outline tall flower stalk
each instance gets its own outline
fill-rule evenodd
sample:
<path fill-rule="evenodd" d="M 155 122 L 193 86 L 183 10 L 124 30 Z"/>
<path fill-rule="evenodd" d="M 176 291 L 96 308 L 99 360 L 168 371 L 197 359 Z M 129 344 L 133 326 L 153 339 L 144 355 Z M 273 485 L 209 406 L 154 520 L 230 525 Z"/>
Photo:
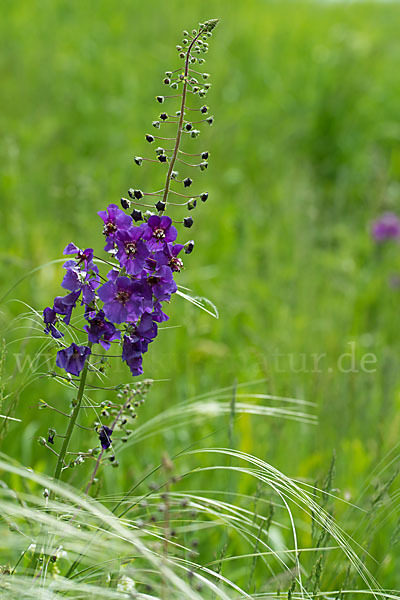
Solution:
<path fill-rule="evenodd" d="M 197 138 L 201 131 L 194 126 L 200 123 L 213 124 L 213 117 L 208 115 L 208 105 L 189 106 L 188 97 L 204 99 L 211 85 L 208 81 L 209 74 L 193 69 L 205 62 L 209 38 L 218 21 L 210 19 L 191 32 L 184 31 L 182 44 L 177 46 L 180 59 L 184 62 L 185 67 L 166 72 L 162 82 L 176 93 L 155 97 L 162 106 L 167 99 L 180 98 L 180 109 L 173 114 L 163 112 L 152 124 L 156 130 L 167 124 L 177 124 L 176 137 L 168 137 L 146 134 L 145 138 L 151 145 L 157 140 L 172 142 L 172 149 L 157 147 L 155 151 L 156 159 L 135 156 L 134 163 L 140 167 L 145 161 L 168 165 L 164 187 L 160 190 L 148 192 L 132 188 L 128 189 L 128 198 L 121 198 L 121 209 L 114 203 L 98 213 L 102 221 L 108 259 L 98 257 L 92 248 L 81 249 L 72 242 L 65 247 L 64 253 L 68 258 L 64 264 L 65 274 L 61 285 L 69 293 L 55 298 L 52 307 L 47 307 L 43 312 L 45 332 L 53 338 L 58 346 L 56 365 L 67 374 L 52 373 L 55 378 L 66 380 L 76 388 L 77 394 L 73 402 L 66 432 L 61 437 L 51 428 L 47 440 L 41 438 L 42 443 L 50 448 L 58 456 L 54 474 L 57 481 L 66 467 L 78 465 L 89 457 L 95 461 L 94 470 L 85 491 L 89 491 L 105 453 L 112 449 L 111 461 L 116 465 L 112 436 L 117 429 L 126 437 L 131 432 L 125 428 L 136 415 L 127 399 L 136 394 L 143 400 L 148 388 L 148 382 L 113 388 L 119 397 L 116 403 L 103 403 L 100 420 L 95 420 L 93 427 L 98 436 L 100 446 L 78 454 L 77 458 L 68 463 L 67 456 L 72 434 L 76 426 L 87 388 L 88 374 L 104 370 L 110 348 L 114 349 L 111 355 L 121 358 L 135 378 L 143 373 L 143 355 L 147 352 L 149 344 L 157 337 L 159 324 L 169 319 L 163 308 L 177 290 L 175 277 L 184 267 L 180 253 L 190 254 L 194 247 L 194 240 L 176 244 L 178 233 L 177 224 L 189 229 L 193 224 L 193 217 L 173 218 L 166 214 L 167 209 L 195 209 L 198 199 L 204 202 L 208 199 L 208 191 L 190 195 L 175 190 L 173 184 L 183 184 L 184 191 L 192 185 L 193 179 L 188 176 L 180 179 L 176 166 L 181 164 L 204 171 L 208 166 L 209 152 L 189 153 L 181 149 L 184 137 Z M 78 322 L 71 319 L 79 310 L 87 324 L 82 328 L 78 327 Z M 59 453 L 53 447 L 57 437 L 63 438 Z M 69 345 L 64 341 L 69 332 L 74 341 Z M 83 333 L 86 337 L 86 342 L 77 342 Z M 171 195 L 179 197 L 179 202 L 170 201 Z M 192 120 L 187 117 L 197 114 L 201 116 Z M 157 199 L 155 204 L 148 203 L 147 199 Z M 110 419 L 109 425 L 103 423 L 103 419 Z M 200 162 L 189 160 L 200 157 Z"/>

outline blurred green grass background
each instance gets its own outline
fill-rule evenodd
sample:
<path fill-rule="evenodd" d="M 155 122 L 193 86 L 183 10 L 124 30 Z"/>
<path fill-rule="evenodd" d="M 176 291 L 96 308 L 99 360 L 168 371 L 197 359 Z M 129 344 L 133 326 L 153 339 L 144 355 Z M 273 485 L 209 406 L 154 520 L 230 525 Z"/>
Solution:
<path fill-rule="evenodd" d="M 129 187 L 159 189 L 164 169 L 134 166 L 131 157 L 151 152 L 143 138 L 160 109 L 153 97 L 162 91 L 163 72 L 178 67 L 175 47 L 183 29 L 195 27 L 199 21 L 218 16 L 222 21 L 211 41 L 206 67 L 214 84 L 207 100 L 217 121 L 203 133 L 197 146 L 211 151 L 209 171 L 194 176 L 197 191 L 209 190 L 209 201 L 194 212 L 195 224 L 190 232 L 197 244 L 179 280 L 197 295 L 206 296 L 218 307 L 220 317 L 217 321 L 176 297 L 169 308 L 170 325 L 180 327 L 163 331 L 145 359 L 145 377 L 168 380 L 155 385 L 139 419 L 145 419 L 189 397 L 233 384 L 265 379 L 254 391 L 315 401 L 319 426 L 242 416 L 235 424 L 235 442 L 240 449 L 258 455 L 289 475 L 316 480 L 327 471 L 334 448 L 337 455 L 335 484 L 340 495 L 356 502 L 359 491 L 381 459 L 399 442 L 399 291 L 388 282 L 400 269 L 398 245 L 390 243 L 378 248 L 370 239 L 370 222 L 385 210 L 398 210 L 400 194 L 400 153 L 399 4 L 377 3 L 337 4 L 251 0 L 239 3 L 228 0 L 144 3 L 133 0 L 88 2 L 19 0 L 2 4 L 0 69 L 2 105 L 0 116 L 0 268 L 2 293 L 35 267 L 58 258 L 70 240 L 82 247 L 102 247 L 101 224 L 95 213 L 111 202 L 118 203 Z M 31 467 L 52 471 L 52 459 L 35 440 L 58 420 L 36 408 L 39 397 L 66 409 L 71 393 L 41 378 L 19 393 L 15 414 L 23 423 L 10 426 L 2 449 Z M 107 476 L 112 488 L 115 477 L 124 490 L 145 465 L 156 463 L 165 448 L 171 454 L 218 429 L 209 445 L 228 445 L 227 429 L 210 419 L 209 423 L 193 424 L 121 457 L 122 469 Z M 26 333 L 8 333 L 9 320 L 25 308 L 9 299 L 19 298 L 41 311 L 61 290 L 62 268 L 57 264 L 41 269 L 20 283 L 2 303 L 3 327 L 9 337 L 20 338 Z M 400 584 L 395 562 L 398 549 L 386 556 L 386 546 L 398 517 L 396 482 L 392 486 L 392 515 L 375 537 L 372 549 L 388 587 Z M 358 364 L 364 354 L 373 353 L 377 357 L 376 372 L 343 373 L 335 367 L 339 356 L 348 351 L 353 341 Z M 10 388 L 18 390 L 23 377 L 16 367 L 14 353 L 34 353 L 36 340 L 8 345 L 7 370 L 15 375 Z M 327 353 L 319 373 L 300 372 L 304 353 L 310 372 L 313 354 Z M 128 370 L 115 364 L 112 381 L 130 381 Z M 284 357 L 278 367 L 273 353 L 292 354 L 294 370 Z M 385 483 L 395 466 L 381 474 Z"/>

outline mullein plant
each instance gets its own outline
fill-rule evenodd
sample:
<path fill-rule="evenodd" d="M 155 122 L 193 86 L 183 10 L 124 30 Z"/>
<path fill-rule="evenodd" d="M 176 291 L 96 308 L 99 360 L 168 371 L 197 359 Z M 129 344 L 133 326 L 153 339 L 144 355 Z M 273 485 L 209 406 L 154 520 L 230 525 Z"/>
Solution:
<path fill-rule="evenodd" d="M 59 452 L 54 447 L 58 434 L 51 428 L 47 438 L 40 438 L 40 442 L 51 449 L 58 457 L 54 479 L 59 479 L 63 470 L 84 460 L 86 456 L 96 457 L 96 467 L 86 490 L 90 488 L 104 453 L 112 446 L 112 437 L 116 427 L 129 434 L 125 428 L 130 418 L 135 417 L 134 408 L 144 401 L 149 385 L 147 380 L 132 385 L 116 386 L 117 400 L 115 404 L 103 403 L 101 414 L 108 423 L 96 421 L 94 425 L 100 444 L 86 453 L 79 453 L 78 458 L 68 463 L 66 458 L 70 441 L 85 394 L 87 376 L 92 371 L 103 371 L 109 349 L 127 365 L 133 378 L 143 374 L 143 356 L 157 335 L 159 324 L 169 319 L 164 309 L 177 289 L 176 277 L 183 268 L 182 256 L 193 252 L 194 240 L 178 242 L 178 226 L 189 229 L 194 223 L 191 215 L 175 217 L 177 210 L 192 211 L 198 203 L 208 200 L 208 192 L 189 194 L 193 181 L 191 174 L 193 170 L 204 171 L 208 166 L 209 151 L 204 149 L 196 153 L 183 151 L 184 142 L 200 136 L 200 125 L 212 125 L 214 119 L 204 101 L 210 86 L 208 73 L 201 71 L 208 49 L 208 41 L 219 20 L 213 19 L 200 24 L 198 29 L 183 32 L 183 41 L 176 49 L 183 66 L 164 74 L 163 84 L 168 94 L 156 96 L 156 103 L 162 106 L 162 113 L 152 123 L 154 133 L 146 133 L 145 139 L 155 150 L 154 158 L 134 157 L 135 168 L 151 162 L 167 170 L 162 190 L 146 191 L 131 188 L 118 205 L 112 204 L 98 213 L 105 240 L 106 259 L 96 256 L 92 248 L 81 249 L 72 242 L 62 252 L 68 258 L 63 266 L 65 272 L 61 285 L 68 294 L 54 298 L 53 307 L 46 307 L 43 312 L 45 331 L 59 346 L 55 363 L 66 375 L 52 374 L 76 386 L 77 394 L 73 401 L 68 426 Z M 175 137 L 157 135 L 162 128 L 176 126 Z M 78 313 L 87 322 L 80 328 L 71 322 L 72 315 Z M 67 328 L 75 340 L 69 345 L 64 342 Z M 180 104 L 167 112 L 166 105 L 174 103 L 175 98 Z M 103 276 L 98 265 L 107 267 Z M 187 170 L 188 174 L 180 175 L 180 168 Z M 114 453 L 109 459 L 116 464 Z M 172 210 L 175 218 L 168 216 Z"/>

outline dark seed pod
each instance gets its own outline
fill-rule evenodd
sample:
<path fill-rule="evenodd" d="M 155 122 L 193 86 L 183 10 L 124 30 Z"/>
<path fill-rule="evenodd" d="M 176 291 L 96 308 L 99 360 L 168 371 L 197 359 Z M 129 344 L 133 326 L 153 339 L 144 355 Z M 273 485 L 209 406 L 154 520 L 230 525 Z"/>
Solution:
<path fill-rule="evenodd" d="M 197 203 L 196 199 L 194 198 L 192 198 L 188 201 L 187 206 L 188 210 L 192 210 L 196 207 Z"/>
<path fill-rule="evenodd" d="M 200 197 L 203 202 L 207 202 L 206 201 L 208 198 L 208 192 L 205 192 L 201 194 Z"/>
<path fill-rule="evenodd" d="M 166 77 L 167 78 L 164 78 L 163 82 L 165 85 L 169 85 L 171 82 L 170 78 Z"/>
<path fill-rule="evenodd" d="M 193 127 L 191 123 L 186 123 L 184 127 L 186 131 L 190 131 L 192 128 Z"/>
<path fill-rule="evenodd" d="M 160 147 L 157 147 L 155 151 L 157 155 L 163 154 L 165 152 L 164 148 Z"/>
<path fill-rule="evenodd" d="M 132 200 L 135 196 L 134 195 L 134 189 L 132 188 L 131 187 L 128 191 L 128 193 L 131 199 L 132 197 Z"/>
<path fill-rule="evenodd" d="M 168 114 L 164 112 L 160 114 L 160 119 L 164 121 L 165 120 L 168 118 Z"/>
<path fill-rule="evenodd" d="M 194 248 L 194 242 L 192 239 L 185 244 L 185 247 L 184 252 L 187 254 L 193 253 L 192 252 Z"/>
<path fill-rule="evenodd" d="M 145 139 L 150 143 L 154 142 L 154 136 L 150 134 L 146 134 Z"/>
<path fill-rule="evenodd" d="M 179 174 L 179 172 L 174 170 L 171 173 L 171 178 L 175 180 L 176 180 Z"/>
<path fill-rule="evenodd" d="M 126 210 L 129 209 L 130 205 L 130 201 L 124 198 L 121 198 L 121 204 L 122 208 Z"/>
<path fill-rule="evenodd" d="M 163 163 L 167 162 L 167 158 L 165 154 L 161 154 L 157 156 L 158 160 L 162 163 Z"/>
<path fill-rule="evenodd" d="M 156 99 L 161 105 L 164 101 L 164 96 L 157 96 Z"/>
<path fill-rule="evenodd" d="M 183 221 L 184 227 L 189 228 L 191 228 L 194 222 L 192 217 L 185 217 Z"/>
<path fill-rule="evenodd" d="M 204 161 L 202 162 L 201 162 L 199 166 L 200 166 L 200 170 L 203 171 L 208 168 L 208 162 Z"/>
<path fill-rule="evenodd" d="M 142 212 L 140 210 L 136 209 L 134 209 L 131 214 L 132 219 L 136 222 L 143 220 Z"/>
<path fill-rule="evenodd" d="M 141 166 L 143 161 L 143 158 L 138 156 L 136 156 L 135 158 L 134 156 L 134 161 L 136 165 Z"/>
<path fill-rule="evenodd" d="M 204 105 L 203 105 L 200 110 L 202 114 L 206 114 L 207 113 L 209 109 L 208 106 Z"/>
<path fill-rule="evenodd" d="M 209 158 L 209 152 L 207 151 L 205 151 L 201 153 L 201 158 L 205 160 Z"/>
<path fill-rule="evenodd" d="M 160 200 L 156 203 L 156 205 L 155 206 L 157 210 L 161 212 L 165 210 L 166 206 L 166 203 Z"/>
<path fill-rule="evenodd" d="M 155 121 L 152 122 L 152 126 L 158 129 L 160 128 L 160 121 L 155 120 Z"/>
<path fill-rule="evenodd" d="M 206 121 L 209 125 L 212 125 L 214 121 L 214 117 L 211 116 L 207 118 Z"/>
<path fill-rule="evenodd" d="M 192 183 L 193 182 L 191 178 L 187 177 L 183 180 L 184 187 L 190 187 L 190 186 Z"/>
<path fill-rule="evenodd" d="M 140 190 L 134 190 L 134 197 L 139 200 L 140 199 L 143 197 L 143 192 Z"/>

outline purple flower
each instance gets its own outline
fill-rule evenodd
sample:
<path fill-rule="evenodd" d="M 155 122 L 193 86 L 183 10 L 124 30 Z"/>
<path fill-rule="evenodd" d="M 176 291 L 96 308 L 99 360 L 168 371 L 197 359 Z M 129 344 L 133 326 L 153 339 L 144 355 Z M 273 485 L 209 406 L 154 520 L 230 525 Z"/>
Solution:
<path fill-rule="evenodd" d="M 377 220 L 372 224 L 372 235 L 376 242 L 382 242 L 386 241 L 390 239 L 400 239 L 400 220 L 396 214 L 389 212 L 385 213 Z"/>
<path fill-rule="evenodd" d="M 67 324 L 69 324 L 72 312 L 80 295 L 80 290 L 74 291 L 67 295 L 63 297 L 59 296 L 55 298 L 54 303 L 53 309 L 57 314 L 64 315 L 63 321 Z"/>
<path fill-rule="evenodd" d="M 89 341 L 93 343 L 100 343 L 107 351 L 110 347 L 110 342 L 120 338 L 120 331 L 110 322 L 105 320 L 104 312 L 102 310 L 95 314 L 94 312 L 90 313 L 85 317 L 88 319 L 89 324 L 84 327 L 88 334 Z"/>
<path fill-rule="evenodd" d="M 178 256 L 178 255 L 184 247 L 184 245 L 180 244 L 165 243 L 162 249 L 156 252 L 154 258 L 158 266 L 162 265 L 166 265 L 170 267 L 174 272 L 179 272 L 183 267 L 183 262 Z"/>
<path fill-rule="evenodd" d="M 151 298 L 149 293 L 141 282 L 132 280 L 125 276 L 121 276 L 112 281 L 108 281 L 98 289 L 98 295 L 104 303 L 103 309 L 106 317 L 114 323 L 133 322 L 137 321 L 151 302 Z"/>
<path fill-rule="evenodd" d="M 99 433 L 99 438 L 101 445 L 104 450 L 109 448 L 111 444 L 111 438 L 113 431 L 113 430 L 109 428 L 110 427 L 103 425 L 100 429 L 98 433 Z"/>
<path fill-rule="evenodd" d="M 64 264 L 64 268 L 66 265 L 67 267 L 72 266 L 71 263 L 75 266 L 79 266 L 84 261 L 86 270 L 93 267 L 93 249 L 89 248 L 82 250 L 78 248 L 75 244 L 71 242 L 65 248 L 63 252 L 64 255 L 71 255 L 76 254 L 77 258 L 76 262 L 74 261 L 68 261 Z"/>
<path fill-rule="evenodd" d="M 158 328 L 157 324 L 154 321 L 149 313 L 146 313 L 142 315 L 139 323 L 135 326 L 134 334 L 140 339 L 150 342 L 157 336 Z"/>
<path fill-rule="evenodd" d="M 83 271 L 76 267 L 69 267 L 63 279 L 61 286 L 65 289 L 75 292 L 82 291 L 82 296 L 84 304 L 90 304 L 95 298 L 95 290 L 100 284 L 100 280 L 97 266 L 92 263 L 92 269 L 89 271 Z"/>
<path fill-rule="evenodd" d="M 44 322 L 46 326 L 44 330 L 46 334 L 51 334 L 53 338 L 57 339 L 65 335 L 56 329 L 55 324 L 57 321 L 57 314 L 54 310 L 49 307 L 44 309 L 43 314 Z"/>
<path fill-rule="evenodd" d="M 132 219 L 114 204 L 110 204 L 106 211 L 101 211 L 97 213 L 102 219 L 104 223 L 103 232 L 106 238 L 106 245 L 104 249 L 108 251 L 113 249 L 117 232 L 129 229 L 132 225 Z"/>
<path fill-rule="evenodd" d="M 142 225 L 138 227 L 130 227 L 129 229 L 118 232 L 115 240 L 118 248 L 117 257 L 121 265 L 125 267 L 127 273 L 134 276 L 140 274 L 144 267 L 146 259 L 149 255 L 149 251 L 145 243 L 140 239 L 143 233 L 145 225 Z"/>
<path fill-rule="evenodd" d="M 177 291 L 177 285 L 173 278 L 173 274 L 171 270 L 168 266 L 162 266 L 158 269 L 147 278 L 147 282 L 151 287 L 152 292 L 157 299 L 161 301 L 164 300 L 170 300 L 171 295 Z"/>
<path fill-rule="evenodd" d="M 84 346 L 79 346 L 74 343 L 72 343 L 70 347 L 61 350 L 57 352 L 56 363 L 57 366 L 65 370 L 73 375 L 78 376 L 83 369 L 87 358 L 91 353 L 90 347 Z"/>
<path fill-rule="evenodd" d="M 154 304 L 153 312 L 149 313 L 152 318 L 152 320 L 157 322 L 160 323 L 169 320 L 169 317 L 162 311 L 162 307 L 161 302 L 160 302 L 156 300 Z"/>
<path fill-rule="evenodd" d="M 173 242 L 177 236 L 177 229 L 172 225 L 172 221 L 170 217 L 166 216 L 159 217 L 158 215 L 152 215 L 147 222 L 147 227 L 144 232 L 143 238 L 149 240 L 149 248 L 152 250 L 156 250 L 165 242 Z"/>
<path fill-rule="evenodd" d="M 136 337 L 124 336 L 123 345 L 122 360 L 127 363 L 130 369 L 133 376 L 139 375 L 143 373 L 142 364 L 142 354 L 147 351 L 148 343 L 139 339 Z"/>

